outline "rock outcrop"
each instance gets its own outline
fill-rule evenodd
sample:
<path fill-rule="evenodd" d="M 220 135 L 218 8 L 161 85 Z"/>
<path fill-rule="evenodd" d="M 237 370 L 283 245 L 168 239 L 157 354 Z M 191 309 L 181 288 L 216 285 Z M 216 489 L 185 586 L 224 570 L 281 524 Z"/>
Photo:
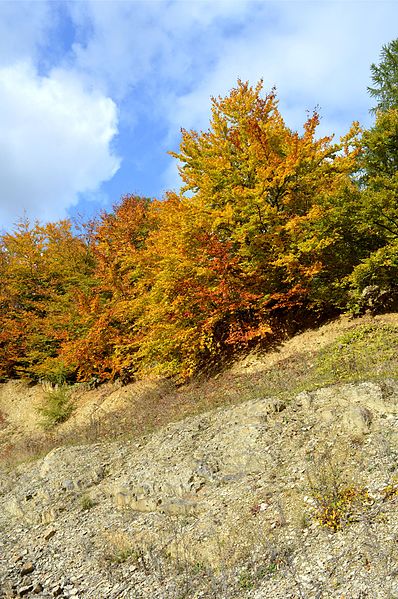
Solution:
<path fill-rule="evenodd" d="M 396 480 L 398 473 L 398 384 L 392 380 L 381 383 L 346 384 L 304 393 L 286 400 L 263 398 L 200 415 L 165 427 L 138 441 L 129 440 L 56 448 L 36 462 L 26 463 L 0 473 L 0 597 L 85 597 L 94 599 L 139 598 L 216 597 L 288 598 L 299 597 L 357 598 L 361 597 L 384 598 L 398 596 L 398 532 Z M 319 523 L 320 495 L 330 493 L 332 484 L 346 488 L 366 490 L 366 501 L 351 506 L 335 529 Z"/>

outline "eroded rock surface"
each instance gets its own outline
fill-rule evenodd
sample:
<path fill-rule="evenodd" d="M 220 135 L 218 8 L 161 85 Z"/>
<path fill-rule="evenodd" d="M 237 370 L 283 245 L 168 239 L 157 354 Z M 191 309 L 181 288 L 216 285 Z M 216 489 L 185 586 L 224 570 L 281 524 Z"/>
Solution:
<path fill-rule="evenodd" d="M 320 598 L 398 597 L 398 532 L 396 480 L 398 473 L 398 383 L 386 380 L 383 384 L 367 383 L 344 385 L 302 393 L 287 400 L 264 398 L 194 417 L 170 425 L 141 440 L 57 448 L 41 459 L 0 473 L 0 597 L 172 598 L 185 597 Z M 351 510 L 336 531 L 320 525 L 316 515 L 316 488 L 324 484 L 329 474 L 345 484 L 366 489 L 367 496 L 363 509 Z"/>

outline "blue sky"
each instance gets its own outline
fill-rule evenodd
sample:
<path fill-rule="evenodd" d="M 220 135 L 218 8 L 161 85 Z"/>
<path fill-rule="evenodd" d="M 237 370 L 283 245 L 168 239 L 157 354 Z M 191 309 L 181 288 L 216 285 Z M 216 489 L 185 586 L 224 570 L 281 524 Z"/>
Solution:
<path fill-rule="evenodd" d="M 266 91 L 276 84 L 282 113 L 289 127 L 300 129 L 307 112 L 319 106 L 321 117 L 320 133 L 344 134 L 353 120 L 359 120 L 364 127 L 372 123 L 368 112 L 371 102 L 365 89 L 370 82 L 369 64 L 378 61 L 381 46 L 398 36 L 398 2 L 381 0 L 309 1 L 196 0 L 86 1 L 72 2 L 3 0 L 0 5 L 0 230 L 9 230 L 21 216 L 47 221 L 80 214 L 85 218 L 112 206 L 123 194 L 130 193 L 160 198 L 166 189 L 178 189 L 179 183 L 176 161 L 166 151 L 178 149 L 181 128 L 207 129 L 211 95 L 225 95 L 235 84 L 238 77 L 254 84 L 263 77 Z"/>

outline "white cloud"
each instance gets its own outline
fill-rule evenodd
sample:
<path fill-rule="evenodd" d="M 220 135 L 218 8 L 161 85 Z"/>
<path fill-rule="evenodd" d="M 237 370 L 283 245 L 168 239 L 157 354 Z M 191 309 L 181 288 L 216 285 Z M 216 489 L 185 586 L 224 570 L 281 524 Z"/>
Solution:
<path fill-rule="evenodd" d="M 0 179 L 2 183 L 0 194 L 0 222 L 3 227 L 8 226 L 25 212 L 29 217 L 44 220 L 54 220 L 65 216 L 68 207 L 77 203 L 79 193 L 95 191 L 102 182 L 113 176 L 121 163 L 111 150 L 111 142 L 117 131 L 117 118 L 116 105 L 112 100 L 84 87 L 76 76 L 61 70 L 55 70 L 46 77 L 40 77 L 32 65 L 26 62 L 20 63 L 0 69 Z"/>
<path fill-rule="evenodd" d="M 320 2 L 276 2 L 251 3 L 251 18 L 244 21 L 240 30 L 233 36 L 220 36 L 218 47 L 214 48 L 212 67 L 185 93 L 177 95 L 168 112 L 171 132 L 181 126 L 188 128 L 206 128 L 209 116 L 209 98 L 213 95 L 225 95 L 236 83 L 238 77 L 254 84 L 263 77 L 266 91 L 276 84 L 282 113 L 290 127 L 299 128 L 305 120 L 306 112 L 320 106 L 322 116 L 321 127 L 322 135 L 336 131 L 339 135 L 347 130 L 351 120 L 358 119 L 368 124 L 370 120 L 368 114 L 370 103 L 366 90 L 369 80 L 371 62 L 377 62 L 381 46 L 395 37 L 398 7 L 395 2 Z"/>
<path fill-rule="evenodd" d="M 378 60 L 381 45 L 396 37 L 398 6 L 396 0 L 375 2 L 319 0 L 315 1 L 191 0 L 152 0 L 116 2 L 85 1 L 64 3 L 43 2 L 0 2 L 0 140 L 2 189 L 0 199 L 0 217 L 7 222 L 25 207 L 32 215 L 48 220 L 63 215 L 68 207 L 77 202 L 79 194 L 96 197 L 101 182 L 108 180 L 120 164 L 111 147 L 117 130 L 116 103 L 118 110 L 120 135 L 116 141 L 128 153 L 128 136 L 137 134 L 143 145 L 155 137 L 158 148 L 176 148 L 180 127 L 207 129 L 210 112 L 210 96 L 227 94 L 239 78 L 255 83 L 263 76 L 266 90 L 277 84 L 281 110 L 289 126 L 299 129 L 306 117 L 306 111 L 320 105 L 322 118 L 320 133 L 345 132 L 354 117 L 369 124 L 368 109 L 371 103 L 366 93 L 370 63 Z M 163 183 L 174 187 L 178 183 L 175 161 L 163 172 Z M 152 163 L 148 177 L 157 193 L 162 175 Z M 117 176 L 134 186 L 134 168 L 128 177 L 122 168 Z M 148 135 L 143 134 L 142 127 L 148 128 Z M 118 193 L 116 183 L 111 193 Z"/>
<path fill-rule="evenodd" d="M 5 65 L 9 64 L 11 58 L 13 61 L 24 59 L 28 56 L 32 59 L 38 57 L 40 48 L 47 38 L 51 26 L 51 22 L 54 16 L 50 3 L 44 2 L 27 2 L 25 1 L 11 2 L 3 0 L 0 3 L 0 65 Z"/>
<path fill-rule="evenodd" d="M 101 85 L 113 98 L 122 99 L 135 85 L 140 87 L 136 90 L 142 93 L 142 86 L 158 91 L 158 84 L 167 81 L 169 85 L 173 82 L 179 87 L 194 80 L 198 73 L 192 67 L 205 64 L 217 51 L 218 40 L 224 28 L 230 23 L 236 23 L 248 16 L 253 2 L 249 0 L 173 0 L 114 2 L 99 2 L 94 0 L 84 2 L 70 3 L 68 7 L 75 26 L 86 33 L 73 46 L 69 64 L 97 85 Z M 196 45 L 200 39 L 200 46 Z"/>

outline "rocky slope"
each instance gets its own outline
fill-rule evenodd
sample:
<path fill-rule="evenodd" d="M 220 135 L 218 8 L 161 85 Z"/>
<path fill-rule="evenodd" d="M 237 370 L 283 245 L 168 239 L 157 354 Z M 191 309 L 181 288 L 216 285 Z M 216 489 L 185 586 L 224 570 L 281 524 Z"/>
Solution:
<path fill-rule="evenodd" d="M 168 381 L 142 381 L 125 387 L 108 384 L 92 390 L 78 385 L 72 393 L 77 408 L 68 420 L 44 434 L 37 409 L 46 401 L 46 386 L 13 381 L 0 385 L 0 597 L 138 598 L 171 599 L 208 597 L 253 599 L 282 598 L 390 599 L 398 596 L 398 381 L 397 376 L 398 314 L 351 320 L 345 317 L 291 339 L 266 354 L 247 356 L 221 375 L 177 389 Z"/>
<path fill-rule="evenodd" d="M 266 397 L 202 414 L 168 425 L 138 441 L 130 440 L 55 448 L 42 459 L 0 472 L 0 597 L 173 598 L 191 597 L 312 598 L 388 598 L 398 596 L 398 489 L 395 477 L 398 461 L 398 383 L 388 379 L 382 383 L 362 382 L 304 392 L 284 400 Z M 326 501 L 338 515 L 322 510 Z M 352 498 L 343 490 L 351 489 Z"/>

